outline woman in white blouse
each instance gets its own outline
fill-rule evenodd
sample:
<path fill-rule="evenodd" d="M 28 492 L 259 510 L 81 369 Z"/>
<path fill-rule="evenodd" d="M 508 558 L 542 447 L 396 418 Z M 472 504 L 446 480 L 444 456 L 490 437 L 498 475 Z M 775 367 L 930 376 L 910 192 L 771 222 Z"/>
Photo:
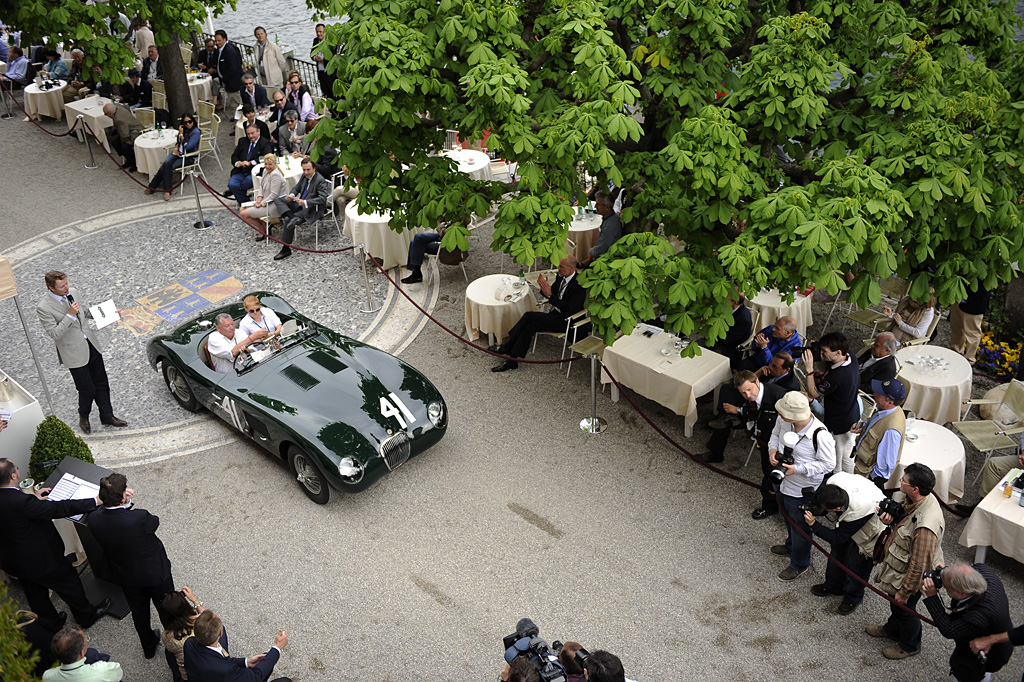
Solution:
<path fill-rule="evenodd" d="M 281 217 L 274 203 L 274 199 L 287 194 L 288 189 L 287 182 L 278 166 L 276 156 L 270 152 L 263 157 L 264 167 L 259 189 L 256 193 L 255 201 L 252 206 L 246 206 L 241 209 L 240 214 L 245 222 L 259 231 L 256 241 L 263 241 L 266 237 L 264 230 L 264 222 L 260 219 L 267 215 L 271 218 Z"/>
<path fill-rule="evenodd" d="M 248 295 L 243 302 L 247 315 L 241 320 L 240 329 L 244 335 L 250 335 L 260 330 L 265 330 L 271 335 L 279 335 L 282 328 L 282 323 L 274 311 L 268 308 L 263 308 L 258 298 L 254 295 Z"/>
<path fill-rule="evenodd" d="M 884 307 L 882 312 L 893 320 L 888 329 L 896 336 L 897 340 L 901 343 L 921 338 L 925 336 L 936 314 L 937 301 L 932 288 L 926 301 L 919 302 L 907 296 L 901 300 L 894 311 L 888 307 Z"/>

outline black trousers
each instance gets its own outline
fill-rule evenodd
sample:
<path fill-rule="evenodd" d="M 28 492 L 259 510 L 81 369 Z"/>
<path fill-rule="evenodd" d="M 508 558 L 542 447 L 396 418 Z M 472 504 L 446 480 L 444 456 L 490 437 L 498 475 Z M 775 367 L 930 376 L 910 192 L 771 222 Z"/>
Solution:
<path fill-rule="evenodd" d="M 890 603 L 890 616 L 884 627 L 885 631 L 890 635 L 898 639 L 899 645 L 904 651 L 913 652 L 920 650 L 921 646 L 922 630 L 921 620 L 913 615 L 906 612 L 896 604 Z M 922 593 L 916 592 L 906 602 L 907 607 L 916 611 L 916 606 Z"/>
<path fill-rule="evenodd" d="M 159 584 L 148 586 L 121 586 L 131 610 L 134 625 L 144 652 L 150 652 L 154 650 L 159 642 L 159 637 L 155 636 L 151 627 L 151 617 L 150 602 L 157 607 L 168 592 L 174 591 L 173 577 L 169 573 Z"/>
<path fill-rule="evenodd" d="M 564 332 L 566 328 L 566 319 L 560 312 L 547 312 L 531 311 L 524 314 L 523 316 L 509 332 L 509 341 L 501 347 L 506 355 L 519 358 L 525 357 L 526 353 L 529 348 L 535 333 L 544 331 L 551 332 Z"/>
<path fill-rule="evenodd" d="M 825 578 L 826 588 L 831 592 L 843 595 L 845 600 L 856 605 L 862 601 L 864 594 L 864 585 L 852 578 L 844 571 L 829 560 L 826 567 Z M 843 543 L 831 546 L 831 554 L 865 581 L 869 581 L 870 574 L 874 564 L 871 559 L 864 557 L 855 542 L 849 540 Z"/>
<path fill-rule="evenodd" d="M 130 141 L 124 142 L 116 132 L 112 132 L 107 138 L 111 148 L 114 152 L 124 157 L 124 164 L 125 168 L 132 168 L 136 167 L 136 160 L 134 148 L 134 144 Z"/>
<path fill-rule="evenodd" d="M 290 201 L 283 197 L 279 197 L 273 201 L 279 212 L 284 228 L 281 238 L 285 245 L 290 245 L 293 243 L 295 228 L 300 222 L 315 222 L 316 215 L 314 206 L 308 205 L 304 208 L 295 201 Z"/>
<path fill-rule="evenodd" d="M 88 623 L 95 608 L 88 600 L 77 572 L 71 564 L 62 560 L 58 568 L 46 574 L 29 576 L 18 576 L 22 584 L 30 609 L 36 613 L 41 624 L 48 629 L 55 630 L 59 629 L 58 612 L 50 600 L 48 590 L 52 589 L 56 593 L 63 599 L 70 609 L 75 619 L 79 624 Z"/>
<path fill-rule="evenodd" d="M 79 395 L 79 415 L 83 418 L 89 418 L 93 401 L 97 405 L 101 420 L 110 420 L 114 416 L 110 398 L 109 384 L 102 356 L 91 343 L 87 341 L 90 350 L 89 361 L 85 366 L 69 369 Z"/>

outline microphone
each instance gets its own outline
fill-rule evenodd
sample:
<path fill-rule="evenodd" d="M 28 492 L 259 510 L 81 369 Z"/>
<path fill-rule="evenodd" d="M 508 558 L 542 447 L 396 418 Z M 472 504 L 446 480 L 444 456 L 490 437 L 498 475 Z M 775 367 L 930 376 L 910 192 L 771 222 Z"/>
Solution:
<path fill-rule="evenodd" d="M 66 296 L 69 305 L 74 304 L 74 299 L 73 297 L 69 292 Z"/>

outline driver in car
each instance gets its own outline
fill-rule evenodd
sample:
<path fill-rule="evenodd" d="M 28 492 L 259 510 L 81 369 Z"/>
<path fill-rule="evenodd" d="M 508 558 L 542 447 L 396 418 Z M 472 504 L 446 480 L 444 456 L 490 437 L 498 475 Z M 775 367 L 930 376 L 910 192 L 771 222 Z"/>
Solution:
<path fill-rule="evenodd" d="M 248 335 L 261 330 L 267 331 L 270 336 L 280 335 L 282 327 L 282 322 L 273 310 L 269 308 L 262 308 L 261 303 L 255 295 L 249 295 L 244 298 L 243 302 L 247 315 L 240 321 L 240 328 L 243 334 Z"/>
<path fill-rule="evenodd" d="M 235 358 L 250 345 L 263 340 L 269 336 L 269 332 L 264 329 L 259 330 L 247 335 L 240 329 L 236 329 L 233 319 L 230 314 L 222 313 L 216 317 L 216 331 L 209 336 L 208 349 L 212 359 L 214 371 L 221 373 L 229 373 L 233 368 Z"/>

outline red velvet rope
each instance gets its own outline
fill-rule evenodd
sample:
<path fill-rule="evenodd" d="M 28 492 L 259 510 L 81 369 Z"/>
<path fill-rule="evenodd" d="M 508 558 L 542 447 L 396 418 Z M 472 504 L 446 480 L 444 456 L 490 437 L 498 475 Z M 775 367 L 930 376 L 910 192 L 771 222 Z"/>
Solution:
<path fill-rule="evenodd" d="M 32 123 L 38 128 L 47 134 L 54 137 L 66 137 L 73 133 L 80 119 L 76 119 L 75 123 L 71 126 L 67 132 L 58 134 L 50 131 L 40 125 L 36 119 L 31 117 L 21 104 L 13 95 L 13 87 L 7 85 L 5 81 L 0 80 L 0 87 L 3 87 L 6 93 L 10 98 Z"/>

